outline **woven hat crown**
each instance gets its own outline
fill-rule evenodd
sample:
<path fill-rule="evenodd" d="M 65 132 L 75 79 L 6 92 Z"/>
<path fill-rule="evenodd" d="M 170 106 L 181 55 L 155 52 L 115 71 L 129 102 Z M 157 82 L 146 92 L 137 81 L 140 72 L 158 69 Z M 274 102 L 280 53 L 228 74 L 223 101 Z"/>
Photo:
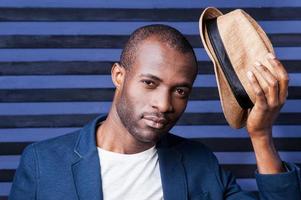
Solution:
<path fill-rule="evenodd" d="M 272 45 L 265 33 L 252 17 L 250 17 L 247 13 L 240 9 L 235 10 L 224 15 L 216 8 L 210 7 L 204 10 L 200 18 L 200 33 L 203 45 L 208 55 L 213 62 L 218 88 L 219 94 L 224 115 L 230 126 L 234 128 L 240 128 L 245 125 L 248 115 L 249 109 L 243 108 L 239 102 L 236 94 L 233 88 L 233 84 L 229 80 L 228 74 L 223 71 L 223 66 L 221 61 L 225 56 L 228 57 L 229 62 L 233 68 L 234 74 L 238 79 L 250 100 L 250 101 L 255 102 L 255 95 L 247 78 L 247 71 L 251 71 L 255 62 L 260 61 L 270 69 L 275 74 L 274 70 L 266 60 L 265 57 L 268 52 L 274 53 Z M 211 19 L 216 19 L 217 29 L 226 55 L 219 55 L 216 50 L 212 40 L 209 35 L 207 25 Z"/>

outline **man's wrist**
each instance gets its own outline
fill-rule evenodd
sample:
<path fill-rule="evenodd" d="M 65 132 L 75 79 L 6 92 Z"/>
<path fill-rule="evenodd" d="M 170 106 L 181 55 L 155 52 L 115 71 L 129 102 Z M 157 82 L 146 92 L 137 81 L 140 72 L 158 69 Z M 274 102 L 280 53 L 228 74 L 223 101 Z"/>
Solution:
<path fill-rule="evenodd" d="M 258 170 L 259 173 L 264 174 L 273 174 L 285 172 L 285 169 L 277 151 L 274 145 L 272 136 L 267 135 L 265 136 L 259 137 L 255 137 L 251 138 L 252 143 L 256 158 Z"/>

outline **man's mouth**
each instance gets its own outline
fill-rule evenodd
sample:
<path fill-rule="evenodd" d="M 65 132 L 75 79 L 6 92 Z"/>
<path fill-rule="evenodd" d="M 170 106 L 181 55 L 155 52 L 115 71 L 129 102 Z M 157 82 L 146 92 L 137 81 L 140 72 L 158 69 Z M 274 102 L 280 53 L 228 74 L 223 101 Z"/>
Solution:
<path fill-rule="evenodd" d="M 143 118 L 147 125 L 151 127 L 156 129 L 160 129 L 164 128 L 167 123 L 168 125 L 168 121 L 167 119 L 162 117 L 158 117 L 154 115 L 144 115 Z"/>

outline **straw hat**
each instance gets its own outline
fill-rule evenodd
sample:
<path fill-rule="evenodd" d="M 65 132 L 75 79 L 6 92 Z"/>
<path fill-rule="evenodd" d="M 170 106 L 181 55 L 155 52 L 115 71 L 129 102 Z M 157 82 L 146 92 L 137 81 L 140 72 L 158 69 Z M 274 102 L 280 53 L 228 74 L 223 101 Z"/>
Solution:
<path fill-rule="evenodd" d="M 249 82 L 247 76 L 247 72 L 252 70 L 255 62 L 258 61 L 264 65 L 274 74 L 275 74 L 274 70 L 266 59 L 266 56 L 269 52 L 274 54 L 273 47 L 266 34 L 253 18 L 250 17 L 247 13 L 240 9 L 235 10 L 224 15 L 217 8 L 209 7 L 204 10 L 199 20 L 199 27 L 201 39 L 204 47 L 214 65 L 214 69 L 217 82 L 220 99 L 225 118 L 231 127 L 236 128 L 240 128 L 245 126 L 249 111 L 252 108 L 255 101 L 255 95 Z"/>

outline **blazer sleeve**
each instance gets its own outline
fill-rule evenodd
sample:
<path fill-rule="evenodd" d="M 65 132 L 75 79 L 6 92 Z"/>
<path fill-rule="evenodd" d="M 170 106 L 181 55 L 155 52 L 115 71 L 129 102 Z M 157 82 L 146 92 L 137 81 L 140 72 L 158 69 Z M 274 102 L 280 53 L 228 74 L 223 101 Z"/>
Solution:
<path fill-rule="evenodd" d="M 13 182 L 8 199 L 11 200 L 22 200 L 20 199 L 32 200 L 36 199 L 37 179 L 37 164 L 35 151 L 34 146 L 33 144 L 26 147 L 22 154 L 19 165 L 17 169 L 14 177 Z"/>
<path fill-rule="evenodd" d="M 301 200 L 300 175 L 300 169 L 295 165 L 291 163 L 284 163 L 288 171 L 283 173 L 267 175 L 260 174 L 255 171 L 255 176 L 259 192 L 259 196 L 257 196 L 251 192 L 243 191 L 240 187 L 236 182 L 235 177 L 229 172 L 225 171 L 222 169 L 219 170 L 222 183 L 223 183 L 225 193 L 224 194 L 224 198 L 227 200 L 235 200 L 239 199 L 246 200 L 252 199 L 269 200 Z"/>
<path fill-rule="evenodd" d="M 286 165 L 287 172 L 274 175 L 268 175 L 260 174 L 256 172 L 255 175 L 258 187 L 259 193 L 261 199 L 267 199 L 280 200 L 284 199 L 297 200 L 301 200 L 301 190 L 300 185 L 301 181 L 300 168 L 299 168 L 295 165 L 291 163 L 286 163 L 284 162 L 285 167 Z"/>

